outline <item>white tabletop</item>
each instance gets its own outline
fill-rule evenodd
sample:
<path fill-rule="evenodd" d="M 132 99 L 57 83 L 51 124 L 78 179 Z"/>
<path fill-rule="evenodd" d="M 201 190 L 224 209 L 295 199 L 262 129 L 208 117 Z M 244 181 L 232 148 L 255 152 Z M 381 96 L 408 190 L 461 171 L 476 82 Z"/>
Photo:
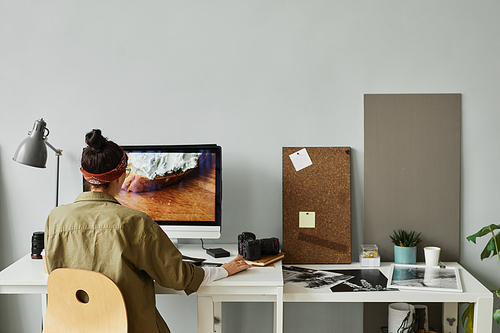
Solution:
<path fill-rule="evenodd" d="M 284 284 L 284 302 L 306 302 L 310 301 L 319 302 L 405 302 L 476 302 L 478 298 L 492 297 L 492 293 L 468 272 L 461 266 L 457 263 L 445 263 L 447 267 L 457 267 L 459 272 L 462 284 L 463 292 L 450 292 L 410 290 L 371 292 L 326 292 L 319 290 L 305 288 L 291 284 Z M 304 267 L 319 270 L 333 270 L 338 271 L 344 269 L 379 269 L 387 278 L 389 274 L 391 263 L 383 262 L 380 267 L 362 267 L 359 263 L 347 264 L 323 265 L 291 265 L 293 266 Z"/>
<path fill-rule="evenodd" d="M 446 302 L 474 302 L 480 297 L 492 297 L 491 291 L 486 288 L 472 275 L 457 263 L 445 263 L 449 267 L 458 267 L 463 289 L 463 293 L 441 292 L 427 292 L 408 290 L 381 292 L 359 292 L 350 292 L 348 297 L 342 292 L 327 293 L 311 289 L 303 288 L 289 284 L 284 284 L 284 302 L 292 302 L 311 301 L 346 302 L 415 301 Z M 44 273 L 42 260 L 32 259 L 28 254 L 0 272 L 0 294 L 40 294 L 47 293 L 46 284 L 48 275 Z M 199 289 L 201 293 L 210 287 L 246 287 L 283 286 L 281 263 L 277 262 L 273 267 L 254 267 L 226 279 L 222 279 Z M 189 256 L 204 258 L 211 262 L 223 263 L 232 259 L 236 254 L 236 245 L 216 245 L 222 247 L 231 252 L 231 257 L 221 258 L 213 258 L 208 255 L 199 246 L 199 245 L 180 245 L 180 251 Z M 342 265 L 293 265 L 296 266 L 312 268 L 319 270 L 367 269 L 375 267 L 362 267 L 357 263 Z M 380 270 L 387 277 L 390 267 L 390 263 L 381 263 Z M 164 289 L 162 293 L 168 293 Z"/>
<path fill-rule="evenodd" d="M 48 274 L 44 273 L 43 264 L 42 259 L 31 259 L 30 253 L 26 255 L 0 272 L 0 294 L 47 294 L 47 282 Z"/>
<path fill-rule="evenodd" d="M 281 261 L 266 267 L 253 267 L 227 278 L 212 282 L 208 285 L 200 287 L 197 294 L 215 294 L 223 292 L 225 293 L 250 294 L 260 294 L 267 287 L 274 288 L 283 286 L 282 272 L 281 267 Z M 206 248 L 216 247 L 220 247 L 230 252 L 230 257 L 218 258 L 214 258 L 209 255 L 197 244 L 180 244 L 179 249 L 184 255 L 197 258 L 202 258 L 211 263 L 225 263 L 235 258 L 237 254 L 237 244 L 217 244 L 205 245 Z M 166 288 L 156 286 L 156 293 L 172 293 L 173 291 Z M 232 291 L 224 289 L 230 287 Z"/>
<path fill-rule="evenodd" d="M 48 274 L 44 273 L 43 267 L 43 263 L 41 259 L 32 259 L 28 253 L 27 255 L 23 257 L 0 272 L 0 294 L 46 294 L 47 290 L 46 286 L 47 282 Z M 206 286 L 201 287 L 198 293 L 207 293 L 215 288 L 240 287 L 245 287 L 249 288 L 254 287 L 260 288 L 265 287 L 275 287 L 283 285 L 281 267 L 281 263 L 279 262 L 274 265 L 267 267 L 254 267 L 225 279 L 214 282 Z M 179 248 L 182 253 L 191 257 L 204 258 L 209 262 L 218 263 L 224 263 L 233 259 L 237 254 L 236 249 L 236 245 L 218 244 L 212 247 L 221 247 L 229 251 L 231 256 L 223 258 L 214 258 L 210 256 L 197 244 L 191 244 L 185 245 L 181 244 Z M 178 292 L 157 286 L 157 293 L 176 293 Z"/>

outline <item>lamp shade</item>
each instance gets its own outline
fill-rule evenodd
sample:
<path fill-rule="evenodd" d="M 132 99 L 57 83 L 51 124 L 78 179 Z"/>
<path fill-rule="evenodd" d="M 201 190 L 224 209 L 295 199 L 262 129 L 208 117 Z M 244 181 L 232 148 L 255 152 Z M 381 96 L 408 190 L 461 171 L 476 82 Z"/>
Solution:
<path fill-rule="evenodd" d="M 45 120 L 41 119 L 34 122 L 33 130 L 28 133 L 30 135 L 24 139 L 18 147 L 14 155 L 13 160 L 19 163 L 35 167 L 44 168 L 46 167 L 47 155 L 47 149 L 45 139 L 46 136 L 45 131 L 47 131 L 48 136 L 48 129 L 46 129 L 46 125 Z"/>

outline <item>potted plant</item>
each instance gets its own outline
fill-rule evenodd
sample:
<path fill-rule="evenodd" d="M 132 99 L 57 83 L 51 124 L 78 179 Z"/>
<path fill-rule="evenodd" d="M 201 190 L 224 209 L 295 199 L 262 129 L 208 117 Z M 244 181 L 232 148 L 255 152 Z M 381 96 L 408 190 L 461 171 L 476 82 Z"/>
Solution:
<path fill-rule="evenodd" d="M 400 230 L 397 232 L 393 230 L 393 235 L 390 236 L 391 240 L 394 245 L 394 260 L 396 264 L 416 264 L 416 253 L 417 255 L 416 247 L 421 241 L 420 237 L 421 233 L 416 234 L 415 230 L 408 233 L 408 232 L 404 230 Z"/>
<path fill-rule="evenodd" d="M 484 227 L 474 234 L 467 237 L 467 240 L 472 242 L 476 245 L 476 238 L 486 236 L 491 236 L 485 247 L 481 253 L 480 258 L 481 260 L 492 257 L 496 255 L 500 262 L 499 244 L 500 246 L 500 231 L 495 234 L 494 230 L 500 229 L 500 224 L 493 224 Z M 474 304 L 470 303 L 468 307 L 462 316 L 462 325 L 464 325 L 467 333 L 471 333 L 473 325 Z M 500 309 L 495 309 L 493 315 L 495 321 L 500 324 Z M 500 296 L 500 289 L 494 291 L 499 298 Z M 467 324 L 465 325 L 466 320 Z"/>

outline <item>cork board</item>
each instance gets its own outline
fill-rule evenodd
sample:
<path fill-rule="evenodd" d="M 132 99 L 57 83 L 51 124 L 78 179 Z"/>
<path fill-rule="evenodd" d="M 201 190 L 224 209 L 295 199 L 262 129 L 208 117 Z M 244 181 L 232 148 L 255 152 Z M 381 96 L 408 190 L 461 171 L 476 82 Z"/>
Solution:
<path fill-rule="evenodd" d="M 310 159 L 312 164 L 298 171 L 292 162 L 290 155 L 301 151 L 304 147 L 283 147 L 283 201 L 283 251 L 285 255 L 284 263 L 291 264 L 318 264 L 351 263 L 351 215 L 350 172 L 351 156 L 349 147 L 305 147 Z M 315 213 L 311 224 L 311 213 Z"/>

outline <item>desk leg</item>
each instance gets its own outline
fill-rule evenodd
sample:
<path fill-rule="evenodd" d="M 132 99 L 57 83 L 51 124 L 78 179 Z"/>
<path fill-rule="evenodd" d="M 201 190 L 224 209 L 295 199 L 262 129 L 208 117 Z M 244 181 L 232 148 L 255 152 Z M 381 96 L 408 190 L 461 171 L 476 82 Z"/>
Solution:
<path fill-rule="evenodd" d="M 443 332 L 446 333 L 455 333 L 457 332 L 458 322 L 458 303 L 450 302 L 445 302 L 447 303 L 443 303 L 443 320 L 442 318 L 443 326 Z"/>
<path fill-rule="evenodd" d="M 45 315 L 46 317 L 47 305 L 47 294 L 42 294 L 41 297 L 42 316 L 41 321 L 41 332 L 43 332 L 44 323 Z"/>
<path fill-rule="evenodd" d="M 214 315 L 213 319 L 214 327 L 214 333 L 222 333 L 222 302 L 214 302 Z"/>
<path fill-rule="evenodd" d="M 493 301 L 493 297 L 490 298 L 478 298 L 475 304 L 474 309 L 474 317 L 473 332 L 484 333 L 492 333 Z"/>
<path fill-rule="evenodd" d="M 274 304 L 274 333 L 282 333 L 283 331 L 283 287 L 278 287 L 277 290 L 277 298 L 275 303 Z"/>
<path fill-rule="evenodd" d="M 214 320 L 214 303 L 212 297 L 206 296 L 198 296 L 198 333 L 215 333 Z"/>

